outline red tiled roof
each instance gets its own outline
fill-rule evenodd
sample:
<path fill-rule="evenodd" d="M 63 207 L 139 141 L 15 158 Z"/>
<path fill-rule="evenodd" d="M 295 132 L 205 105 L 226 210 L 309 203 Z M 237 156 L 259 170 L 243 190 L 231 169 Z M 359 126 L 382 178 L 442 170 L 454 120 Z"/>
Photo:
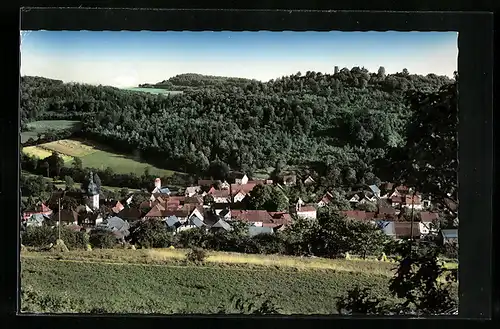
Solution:
<path fill-rule="evenodd" d="M 234 191 L 245 191 L 243 192 L 248 193 L 251 191 L 258 185 L 262 185 L 262 183 L 249 183 L 245 184 L 240 184 L 242 185 L 236 184 L 231 184 L 231 188 L 233 195 L 236 194 L 238 193 Z"/>
<path fill-rule="evenodd" d="M 394 229 L 396 237 L 400 238 L 405 237 L 410 237 L 411 235 L 411 222 L 394 222 Z M 419 224 L 414 222 L 413 225 L 413 236 L 416 237 L 420 236 L 421 233 Z"/>
<path fill-rule="evenodd" d="M 316 211 L 316 208 L 313 206 L 305 205 L 307 206 L 301 206 L 298 210 L 297 212 L 300 213 L 307 212 L 311 212 Z"/>
<path fill-rule="evenodd" d="M 208 193 L 215 197 L 229 197 L 230 195 L 230 194 L 229 190 L 212 190 Z"/>
<path fill-rule="evenodd" d="M 439 214 L 434 212 L 420 212 L 420 218 L 422 222 L 430 222 L 439 218 Z"/>
<path fill-rule="evenodd" d="M 402 197 L 394 196 L 391 198 L 391 201 L 394 203 L 402 203 L 403 200 Z"/>
<path fill-rule="evenodd" d="M 252 222 L 273 223 L 271 215 L 267 211 L 263 210 L 232 210 L 231 213 L 231 218 L 244 221 Z"/>
<path fill-rule="evenodd" d="M 387 215 L 392 215 L 396 214 L 397 210 L 392 207 L 388 207 L 380 206 L 379 209 L 378 213 L 380 214 Z"/>
<path fill-rule="evenodd" d="M 364 211 L 343 211 L 341 212 L 349 218 L 359 220 L 366 220 L 367 218 L 367 213 Z"/>
<path fill-rule="evenodd" d="M 269 212 L 269 213 L 272 218 L 273 225 L 268 224 L 268 226 L 287 225 L 291 223 L 292 221 L 292 219 L 289 213 L 285 212 Z"/>
<path fill-rule="evenodd" d="M 405 192 L 409 190 L 409 188 L 408 187 L 403 185 L 400 185 L 395 188 L 395 189 L 399 191 L 400 192 Z"/>

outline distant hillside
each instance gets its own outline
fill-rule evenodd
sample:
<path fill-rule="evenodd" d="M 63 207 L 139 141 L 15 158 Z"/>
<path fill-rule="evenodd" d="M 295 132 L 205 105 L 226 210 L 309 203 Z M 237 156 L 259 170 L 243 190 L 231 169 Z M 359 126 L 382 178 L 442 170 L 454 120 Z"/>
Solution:
<path fill-rule="evenodd" d="M 82 135 L 86 138 L 125 154 L 140 152 L 142 158 L 159 168 L 165 168 L 203 176 L 210 168 L 221 169 L 215 173 L 225 172 L 226 167 L 251 173 L 260 169 L 286 165 L 312 167 L 321 176 L 329 175 L 325 183 L 331 186 L 360 184 L 377 182 L 372 162 L 384 157 L 391 148 L 400 146 L 405 140 L 405 126 L 411 113 L 405 97 L 408 91 L 434 91 L 455 81 L 446 77 L 429 74 L 425 76 L 405 73 L 385 74 L 383 68 L 376 72 L 369 72 L 363 68 L 355 67 L 350 70 L 343 69 L 333 74 L 313 72 L 298 73 L 266 82 L 243 79 L 184 74 L 162 82 L 166 89 L 189 88 L 181 94 L 166 97 L 143 92 L 131 92 L 112 87 L 77 84 L 63 84 L 40 78 L 26 77 L 21 78 L 21 120 L 25 123 L 40 120 L 82 120 Z"/>
<path fill-rule="evenodd" d="M 142 84 L 138 86 L 142 88 L 156 88 L 170 90 L 182 90 L 195 88 L 218 87 L 226 87 L 233 86 L 242 87 L 252 82 L 257 81 L 251 79 L 230 77 L 212 76 L 193 73 L 183 74 L 177 75 L 167 80 L 164 80 L 155 84 Z"/>

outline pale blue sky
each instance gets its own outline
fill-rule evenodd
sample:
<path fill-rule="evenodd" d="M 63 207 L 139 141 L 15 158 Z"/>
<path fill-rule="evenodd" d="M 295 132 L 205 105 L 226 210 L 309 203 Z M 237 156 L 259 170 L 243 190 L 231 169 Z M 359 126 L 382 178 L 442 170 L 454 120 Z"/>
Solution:
<path fill-rule="evenodd" d="M 21 52 L 21 74 L 41 76 L 75 82 L 110 85 L 121 87 L 135 86 L 141 83 L 155 83 L 182 73 L 191 73 L 252 78 L 264 81 L 297 72 L 316 71 L 332 74 L 334 66 L 344 67 L 363 66 L 373 72 L 383 65 L 388 73 L 396 73 L 406 67 L 410 73 L 447 75 L 451 77 L 457 68 L 458 49 L 456 32 L 231 32 L 172 32 L 53 31 L 34 31 L 23 37 Z"/>

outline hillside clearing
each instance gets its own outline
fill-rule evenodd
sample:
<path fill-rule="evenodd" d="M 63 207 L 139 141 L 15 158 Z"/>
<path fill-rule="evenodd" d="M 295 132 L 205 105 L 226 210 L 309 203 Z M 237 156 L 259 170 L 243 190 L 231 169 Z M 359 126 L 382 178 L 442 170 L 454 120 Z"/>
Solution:
<path fill-rule="evenodd" d="M 77 157 L 81 159 L 83 167 L 91 168 L 95 168 L 103 170 L 110 166 L 116 173 L 126 174 L 133 173 L 141 176 L 148 167 L 151 174 L 165 177 L 172 176 L 175 172 L 170 170 L 162 169 L 153 166 L 148 163 L 137 160 L 125 155 L 111 152 L 100 147 L 87 142 L 74 139 L 65 139 L 60 140 L 23 148 L 23 152 L 34 156 L 38 158 L 44 158 L 51 155 L 54 152 L 58 152 L 65 162 L 65 166 L 71 166 L 74 158 Z"/>
<path fill-rule="evenodd" d="M 29 122 L 27 125 L 30 131 L 26 131 L 21 133 L 21 143 L 27 142 L 29 138 L 33 138 L 34 140 L 38 139 L 38 133 L 42 133 L 42 134 L 46 132 L 50 129 L 56 130 L 75 129 L 75 130 L 80 128 L 80 121 L 70 120 L 43 120 L 39 121 Z"/>

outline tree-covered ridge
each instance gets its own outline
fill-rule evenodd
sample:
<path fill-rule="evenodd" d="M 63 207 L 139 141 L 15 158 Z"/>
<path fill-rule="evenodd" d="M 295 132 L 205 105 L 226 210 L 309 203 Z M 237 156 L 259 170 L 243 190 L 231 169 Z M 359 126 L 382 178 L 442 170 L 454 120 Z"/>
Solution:
<path fill-rule="evenodd" d="M 153 84 L 146 83 L 138 86 L 141 87 L 149 87 L 170 90 L 185 90 L 191 88 L 220 87 L 237 86 L 242 87 L 254 80 L 250 79 L 233 77 L 211 76 L 193 73 L 186 73 L 184 74 L 180 74 L 163 81 Z"/>
<path fill-rule="evenodd" d="M 83 118 L 83 135 L 126 152 L 140 152 L 141 156 L 159 166 L 202 175 L 213 161 L 222 161 L 234 169 L 250 172 L 259 168 L 274 167 L 278 161 L 291 165 L 305 164 L 313 167 L 321 175 L 330 175 L 332 183 L 347 184 L 370 182 L 375 178 L 371 164 L 372 160 L 383 157 L 390 148 L 403 145 L 405 141 L 404 129 L 411 112 L 405 101 L 407 91 L 435 91 L 454 80 L 430 74 L 426 76 L 410 75 L 407 71 L 387 76 L 382 68 L 378 73 L 371 73 L 364 69 L 354 68 L 350 70 L 343 69 L 331 75 L 315 72 L 299 73 L 267 82 L 250 81 L 245 84 L 225 82 L 216 87 L 188 90 L 181 95 L 160 96 L 122 91 L 116 88 L 78 84 L 63 84 L 40 78 L 22 77 L 21 111 L 24 122 L 44 118 Z M 185 81 L 200 81 L 188 83 L 201 85 L 212 77 L 188 75 Z"/>

